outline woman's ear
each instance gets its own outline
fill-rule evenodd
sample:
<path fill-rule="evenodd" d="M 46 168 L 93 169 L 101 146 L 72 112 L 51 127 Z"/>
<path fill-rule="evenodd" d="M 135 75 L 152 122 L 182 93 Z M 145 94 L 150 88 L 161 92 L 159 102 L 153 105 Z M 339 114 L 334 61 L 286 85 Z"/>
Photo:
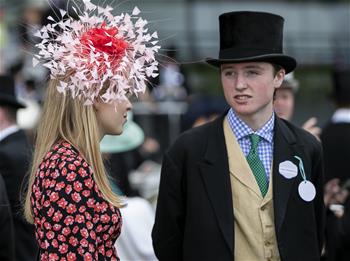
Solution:
<path fill-rule="evenodd" d="M 99 109 L 101 108 L 103 101 L 99 98 L 97 98 L 93 103 L 93 105 L 92 105 L 95 111 L 101 110 Z"/>

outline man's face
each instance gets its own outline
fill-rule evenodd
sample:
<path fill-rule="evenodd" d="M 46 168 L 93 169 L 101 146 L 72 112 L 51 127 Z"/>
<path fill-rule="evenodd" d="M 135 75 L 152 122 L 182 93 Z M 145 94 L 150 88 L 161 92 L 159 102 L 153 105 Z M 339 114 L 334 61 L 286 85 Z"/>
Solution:
<path fill-rule="evenodd" d="M 264 62 L 248 62 L 244 63 L 239 63 L 221 64 L 221 79 L 226 100 L 238 116 L 243 120 L 250 121 L 258 119 L 268 120 L 272 113 L 273 109 L 272 102 L 275 89 L 281 85 L 284 77 L 284 70 L 281 70 L 275 74 L 272 64 Z"/>
<path fill-rule="evenodd" d="M 294 95 L 292 90 L 287 88 L 286 89 L 282 88 L 281 88 L 277 90 L 276 91 L 273 104 L 275 112 L 276 112 L 277 116 L 286 120 L 291 120 L 293 114 L 294 108 Z"/>

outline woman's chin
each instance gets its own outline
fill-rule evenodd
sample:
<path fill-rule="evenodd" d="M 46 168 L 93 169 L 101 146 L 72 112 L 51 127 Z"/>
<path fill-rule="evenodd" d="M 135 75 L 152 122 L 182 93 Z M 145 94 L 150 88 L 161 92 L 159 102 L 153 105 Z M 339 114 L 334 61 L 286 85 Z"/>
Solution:
<path fill-rule="evenodd" d="M 119 128 L 117 129 L 111 130 L 106 132 L 106 135 L 121 135 L 123 132 L 123 128 Z"/>

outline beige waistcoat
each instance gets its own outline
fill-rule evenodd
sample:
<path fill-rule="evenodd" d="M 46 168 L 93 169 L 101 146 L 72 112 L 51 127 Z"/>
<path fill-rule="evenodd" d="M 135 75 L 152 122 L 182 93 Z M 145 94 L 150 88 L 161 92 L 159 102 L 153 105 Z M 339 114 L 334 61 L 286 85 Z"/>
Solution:
<path fill-rule="evenodd" d="M 227 118 L 224 121 L 224 131 L 228 155 L 234 214 L 234 239 L 235 237 L 234 253 L 235 261 L 280 261 L 280 259 L 275 232 L 274 220 L 272 184 L 272 170 L 271 172 L 268 191 L 263 199 L 259 187 L 242 151 L 228 123 Z"/>

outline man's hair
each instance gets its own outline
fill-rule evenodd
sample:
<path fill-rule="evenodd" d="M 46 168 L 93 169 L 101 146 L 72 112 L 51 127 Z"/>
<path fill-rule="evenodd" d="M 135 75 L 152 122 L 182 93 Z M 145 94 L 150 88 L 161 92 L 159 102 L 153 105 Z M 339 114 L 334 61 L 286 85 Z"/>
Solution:
<path fill-rule="evenodd" d="M 274 63 L 271 63 L 274 69 L 274 76 L 276 76 L 278 72 L 282 69 L 284 69 L 282 66 Z"/>

